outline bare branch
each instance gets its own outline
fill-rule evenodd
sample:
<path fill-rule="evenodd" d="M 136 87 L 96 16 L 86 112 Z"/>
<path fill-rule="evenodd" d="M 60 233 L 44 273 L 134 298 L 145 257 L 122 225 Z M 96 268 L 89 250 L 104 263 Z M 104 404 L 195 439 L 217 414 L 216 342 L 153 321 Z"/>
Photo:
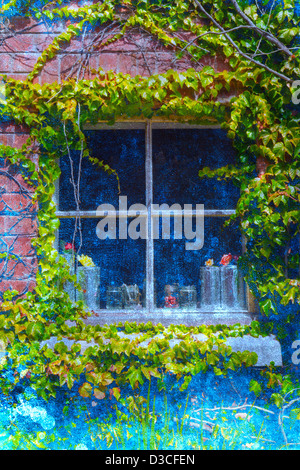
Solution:
<path fill-rule="evenodd" d="M 292 53 L 287 46 L 286 46 L 279 40 L 273 35 L 269 32 L 258 27 L 255 24 L 242 10 L 239 6 L 236 0 L 230 0 L 233 5 L 238 13 L 248 24 L 250 26 L 258 32 L 262 36 L 268 41 L 275 45 L 283 52 L 289 56 L 290 56 L 294 55 Z"/>
<path fill-rule="evenodd" d="M 243 52 L 239 47 L 231 38 L 220 24 L 206 11 L 202 5 L 198 0 L 194 0 L 195 3 L 198 7 L 213 23 L 223 34 L 229 42 L 240 55 L 249 61 L 264 69 L 269 72 L 282 79 L 288 83 L 292 83 L 294 80 L 285 75 L 281 73 L 254 59 L 249 55 Z M 256 26 L 253 23 L 254 27 Z"/>

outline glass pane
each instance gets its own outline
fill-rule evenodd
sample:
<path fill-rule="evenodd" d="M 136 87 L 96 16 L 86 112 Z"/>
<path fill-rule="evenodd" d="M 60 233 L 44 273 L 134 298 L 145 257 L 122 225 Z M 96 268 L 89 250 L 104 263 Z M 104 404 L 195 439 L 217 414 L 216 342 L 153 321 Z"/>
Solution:
<path fill-rule="evenodd" d="M 107 164 L 116 171 L 120 181 L 120 193 L 119 195 L 118 181 L 114 173 L 110 174 L 104 171 L 91 162 L 88 158 L 83 158 L 81 163 L 80 180 L 80 210 L 96 211 L 99 204 L 112 204 L 117 210 L 119 206 L 119 196 L 127 196 L 128 205 L 136 203 L 145 204 L 145 131 L 140 129 L 116 130 L 110 130 L 85 131 L 90 150 L 91 156 Z M 67 155 L 60 161 L 61 173 L 59 192 L 59 211 L 65 211 L 76 210 L 73 185 L 70 180 L 72 174 L 70 161 Z M 71 155 L 75 182 L 77 183 L 80 163 L 80 152 L 74 150 Z"/>
<path fill-rule="evenodd" d="M 204 222 L 204 246 L 198 250 L 186 250 L 187 238 L 174 239 L 174 223 L 171 224 L 170 239 L 166 240 L 162 239 L 161 224 L 160 225 L 160 238 L 154 241 L 156 295 L 158 308 L 181 308 L 187 310 L 199 309 L 209 311 L 223 311 L 246 310 L 246 304 L 244 283 L 238 273 L 234 257 L 242 254 L 242 240 L 237 226 L 224 228 L 224 218 L 212 217 L 205 217 Z M 227 267 L 220 264 L 223 256 L 229 254 L 233 257 Z M 207 260 L 213 260 L 213 268 L 206 267 Z"/>
<path fill-rule="evenodd" d="M 231 183 L 225 183 L 212 179 L 200 179 L 198 175 L 200 169 L 204 167 L 218 168 L 234 162 L 235 154 L 231 141 L 226 137 L 226 132 L 220 129 L 154 129 L 153 134 L 153 165 L 154 187 L 154 203 L 159 204 L 165 203 L 171 205 L 175 203 L 180 204 L 204 204 L 206 209 L 234 209 L 239 197 L 239 189 Z"/>
<path fill-rule="evenodd" d="M 144 303 L 146 252 L 145 240 L 119 239 L 118 229 L 119 225 L 117 220 L 116 227 L 116 239 L 109 239 L 101 240 L 97 237 L 96 230 L 99 219 L 81 219 L 82 246 L 79 254 L 91 257 L 94 263 L 99 268 L 92 273 L 88 268 L 85 270 L 81 268 L 78 273 L 80 282 L 84 289 L 90 288 L 87 297 L 87 301 L 92 303 L 96 294 L 98 304 L 96 308 L 131 309 L 140 309 Z M 61 254 L 66 243 L 72 242 L 74 230 L 74 219 L 61 219 L 61 224 L 59 230 L 60 250 Z M 77 253 L 80 245 L 80 233 L 77 231 L 75 239 L 75 248 Z M 77 300 L 84 300 L 81 295 L 77 293 Z"/>

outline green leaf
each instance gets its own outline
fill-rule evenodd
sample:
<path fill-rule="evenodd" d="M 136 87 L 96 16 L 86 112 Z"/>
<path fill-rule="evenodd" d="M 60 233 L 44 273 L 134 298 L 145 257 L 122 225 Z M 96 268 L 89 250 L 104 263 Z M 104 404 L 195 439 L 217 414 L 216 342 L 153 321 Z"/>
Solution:
<path fill-rule="evenodd" d="M 39 321 L 34 321 L 36 322 L 29 323 L 26 329 L 26 333 L 27 333 L 29 337 L 35 340 L 39 340 L 42 339 L 45 331 L 45 327 L 43 323 Z"/>
<path fill-rule="evenodd" d="M 138 369 L 133 366 L 131 366 L 128 371 L 126 375 L 126 377 L 129 381 L 130 384 L 133 389 L 138 387 L 139 384 L 143 384 L 144 382 L 141 371 L 138 367 Z"/>
<path fill-rule="evenodd" d="M 65 344 L 65 343 L 61 341 L 61 342 L 56 343 L 54 347 L 54 351 L 58 352 L 61 355 L 63 355 L 68 352 L 68 348 Z"/>
<path fill-rule="evenodd" d="M 261 394 L 262 390 L 261 384 L 260 384 L 256 381 L 253 379 L 251 379 L 249 386 L 249 390 L 254 392 L 256 396 L 259 396 Z"/>

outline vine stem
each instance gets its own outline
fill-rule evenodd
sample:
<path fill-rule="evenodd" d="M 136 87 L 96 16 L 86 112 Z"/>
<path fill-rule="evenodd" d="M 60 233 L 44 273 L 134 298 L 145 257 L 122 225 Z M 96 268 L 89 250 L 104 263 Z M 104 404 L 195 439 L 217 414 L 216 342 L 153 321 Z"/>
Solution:
<path fill-rule="evenodd" d="M 291 79 L 287 76 L 281 73 L 254 59 L 250 56 L 242 51 L 236 43 L 232 39 L 224 28 L 209 14 L 198 0 L 193 0 L 198 7 L 212 22 L 221 32 L 224 36 L 238 53 L 243 57 L 249 61 L 271 73 L 276 76 L 291 84 L 293 83 L 293 79 Z M 254 25 L 257 29 L 256 25 Z"/>

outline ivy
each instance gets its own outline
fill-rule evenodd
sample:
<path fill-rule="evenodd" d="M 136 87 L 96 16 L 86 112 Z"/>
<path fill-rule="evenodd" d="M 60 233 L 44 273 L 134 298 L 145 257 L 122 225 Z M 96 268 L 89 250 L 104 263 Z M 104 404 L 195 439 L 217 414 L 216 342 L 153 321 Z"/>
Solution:
<path fill-rule="evenodd" d="M 60 173 L 56 158 L 65 158 L 69 150 L 78 150 L 98 168 L 116 176 L 119 185 L 118 174 L 104 160 L 90 157 L 82 129 L 85 124 L 102 121 L 112 124 L 119 119 L 135 117 L 150 119 L 154 117 L 204 124 L 221 124 L 232 140 L 238 154 L 236 164 L 216 169 L 203 168 L 198 176 L 232 181 L 241 189 L 235 215 L 228 222 L 238 220 L 240 229 L 247 241 L 247 251 L 240 260 L 247 282 L 259 301 L 261 311 L 267 316 L 277 313 L 277 304 L 299 306 L 299 277 L 289 278 L 289 272 L 299 266 L 299 253 L 289 254 L 290 243 L 300 235 L 299 115 L 292 107 L 292 82 L 300 75 L 299 55 L 296 43 L 300 27 L 293 14 L 294 3 L 273 6 L 260 12 L 256 4 L 249 5 L 239 12 L 241 2 L 214 0 L 204 3 L 196 1 L 123 1 L 112 0 L 71 9 L 62 2 L 42 2 L 42 8 L 38 8 L 30 1 L 24 6 L 23 14 L 45 21 L 63 20 L 67 26 L 42 53 L 25 81 L 4 77 L 7 99 L 2 112 L 16 123 L 30 127 L 30 137 L 20 150 L 1 145 L 1 155 L 13 164 L 18 164 L 35 189 L 34 201 L 39 203 L 38 222 L 39 235 L 33 242 L 39 261 L 35 290 L 20 299 L 16 292 L 4 294 L 0 319 L 0 337 L 9 353 L 1 365 L 3 390 L 8 392 L 25 377 L 20 368 L 25 368 L 33 386 L 46 398 L 65 383 L 69 389 L 78 384 L 83 373 L 85 377 L 78 390 L 81 395 L 103 398 L 110 386 L 115 397 L 119 397 L 119 387 L 127 382 L 135 389 L 152 376 L 160 380 L 168 372 L 179 380 L 183 378 L 183 389 L 187 386 L 192 375 L 212 368 L 217 375 L 255 364 L 256 358 L 252 352 L 234 353 L 225 344 L 226 337 L 235 336 L 268 334 L 272 326 L 253 324 L 249 327 L 235 326 L 198 327 L 197 331 L 207 335 L 208 340 L 202 343 L 191 340 L 191 329 L 172 325 L 167 331 L 160 325 L 124 324 L 125 333 L 142 333 L 141 338 L 131 341 L 118 337 L 119 324 L 105 328 L 86 326 L 82 319 L 89 315 L 82 303 L 72 304 L 62 288 L 63 282 L 76 280 L 54 248 L 55 232 L 59 225 L 52 199 L 55 182 Z M 205 55 L 222 56 L 228 65 L 227 69 L 219 72 L 208 66 L 191 68 L 184 72 L 172 70 L 145 78 L 97 70 L 93 80 L 84 79 L 83 67 L 79 66 L 78 78 L 69 78 L 59 83 L 40 85 L 32 81 L 71 39 L 99 27 L 106 27 L 117 25 L 116 30 L 103 39 L 102 47 L 118 40 L 135 28 L 141 29 L 181 57 L 186 53 L 197 66 Z M 62 342 L 63 338 L 96 343 L 82 352 L 78 343 L 69 348 Z M 30 160 L 31 145 L 39 143 L 39 171 Z M 17 372 L 12 384 L 5 379 L 4 371 L 8 364 Z M 165 338 L 152 340 L 145 351 L 138 343 L 162 332 Z M 53 351 L 41 342 L 54 336 L 59 340 Z M 1 7 L 0 14 L 6 14 L 16 6 L 16 1 L 12 0 Z M 169 348 L 169 340 L 179 336 L 182 341 L 173 348 Z M 224 93 L 234 89 L 239 91 L 228 100 L 224 100 Z M 253 382 L 250 389 L 256 394 L 260 393 L 260 386 Z M 184 36 L 181 32 L 189 32 L 191 36 Z M 67 320 L 75 323 L 70 327 Z"/>

